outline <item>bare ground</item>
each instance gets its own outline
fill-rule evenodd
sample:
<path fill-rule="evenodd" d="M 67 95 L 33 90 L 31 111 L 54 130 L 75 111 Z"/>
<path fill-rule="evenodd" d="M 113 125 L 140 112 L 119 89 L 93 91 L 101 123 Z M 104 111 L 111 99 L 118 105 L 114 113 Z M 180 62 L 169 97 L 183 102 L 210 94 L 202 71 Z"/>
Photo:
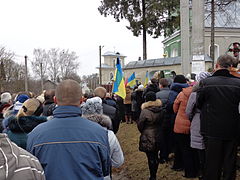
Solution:
<path fill-rule="evenodd" d="M 147 159 L 145 153 L 139 151 L 138 148 L 139 137 L 140 135 L 137 129 L 136 124 L 131 124 L 121 123 L 119 131 L 117 135 L 122 148 L 124 153 L 125 161 L 123 165 L 119 168 L 117 169 L 113 169 L 113 180 L 147 180 L 149 176 L 149 172 L 147 164 Z M 185 180 L 187 179 L 182 177 L 183 173 L 184 172 L 176 172 L 171 170 L 170 167 L 172 166 L 172 162 L 171 162 L 167 164 L 160 164 L 158 169 L 157 178 L 157 179 L 166 180 Z M 240 180 L 240 175 L 238 171 L 238 176 L 236 180 Z M 196 179 L 189 179 L 192 180 L 198 180 Z"/>

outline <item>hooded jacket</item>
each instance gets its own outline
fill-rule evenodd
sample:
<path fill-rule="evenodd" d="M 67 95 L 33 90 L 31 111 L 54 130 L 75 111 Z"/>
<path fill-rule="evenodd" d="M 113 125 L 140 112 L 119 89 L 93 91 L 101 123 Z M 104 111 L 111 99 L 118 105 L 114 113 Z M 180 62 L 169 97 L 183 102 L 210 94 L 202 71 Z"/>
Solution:
<path fill-rule="evenodd" d="M 19 146 L 23 148 L 24 149 L 26 149 L 27 138 L 27 134 L 33 130 L 36 126 L 42 123 L 47 121 L 46 117 L 40 116 L 24 116 L 17 118 L 16 116 L 12 116 L 10 119 L 9 124 L 9 130 L 7 133 L 9 138 Z"/>
<path fill-rule="evenodd" d="M 189 97 L 192 91 L 192 87 L 187 87 L 189 88 L 183 88 L 182 92 L 179 93 L 174 103 L 173 107 L 174 113 L 178 113 L 177 114 L 174 125 L 174 131 L 175 133 L 188 134 L 190 133 L 190 121 L 187 116 L 185 112 Z"/>
<path fill-rule="evenodd" d="M 51 120 L 41 124 L 34 129 L 28 136 L 27 146 L 27 150 L 33 154 L 38 158 L 42 165 L 48 180 L 68 179 L 75 180 L 84 180 L 88 179 L 101 180 L 110 173 L 110 164 L 111 166 L 109 151 L 110 153 L 107 131 L 98 124 L 81 117 L 81 111 L 79 107 L 75 106 L 58 106 L 53 113 L 54 118 Z"/>
<path fill-rule="evenodd" d="M 9 140 L 6 134 L 4 134 L 0 133 L 0 145 L 1 149 L 0 154 L 0 179 L 3 180 L 45 180 L 45 175 L 40 163 L 36 157 L 21 148 L 20 148 L 13 143 Z"/>
<path fill-rule="evenodd" d="M 141 135 L 140 134 L 139 150 L 144 152 L 148 152 L 157 151 L 160 149 L 160 129 L 161 123 L 163 116 L 163 112 L 161 107 L 162 103 L 158 98 L 156 101 L 149 101 L 145 103 L 142 104 L 142 110 L 140 115 L 139 120 L 137 123 L 138 130 L 140 131 Z"/>

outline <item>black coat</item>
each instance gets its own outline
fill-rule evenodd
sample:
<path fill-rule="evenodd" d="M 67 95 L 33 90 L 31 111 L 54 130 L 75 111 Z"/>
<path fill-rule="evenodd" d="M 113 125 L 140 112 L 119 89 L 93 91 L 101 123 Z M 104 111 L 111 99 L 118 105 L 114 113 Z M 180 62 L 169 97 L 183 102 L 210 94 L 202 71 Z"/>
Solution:
<path fill-rule="evenodd" d="M 155 100 L 157 101 L 151 101 L 147 102 L 142 105 L 142 110 L 140 115 L 139 120 L 137 123 L 138 129 L 141 133 L 139 145 L 139 150 L 145 152 L 155 152 L 159 150 L 160 148 L 160 129 L 161 123 L 163 116 L 163 112 L 161 106 L 162 104 L 160 100 Z"/>
<path fill-rule="evenodd" d="M 239 130 L 240 119 L 238 107 L 240 102 L 240 79 L 235 77 L 230 74 L 228 70 L 224 69 L 216 71 L 212 76 L 200 81 L 200 87 L 197 93 L 197 106 L 201 111 L 200 117 L 201 121 L 201 133 L 206 136 L 215 138 L 231 140 L 237 137 Z"/>

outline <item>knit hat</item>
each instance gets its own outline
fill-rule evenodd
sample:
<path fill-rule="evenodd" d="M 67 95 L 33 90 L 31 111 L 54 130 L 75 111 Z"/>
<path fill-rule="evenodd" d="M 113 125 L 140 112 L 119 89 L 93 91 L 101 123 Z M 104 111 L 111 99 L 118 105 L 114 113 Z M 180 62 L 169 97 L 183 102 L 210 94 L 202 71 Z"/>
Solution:
<path fill-rule="evenodd" d="M 9 103 L 9 102 L 12 98 L 11 94 L 8 92 L 4 92 L 6 93 L 2 93 L 1 96 L 1 103 Z"/>
<path fill-rule="evenodd" d="M 39 100 L 35 99 L 36 98 L 32 98 L 27 100 L 22 104 L 22 106 L 19 110 L 16 116 L 18 117 L 27 116 L 35 115 L 38 116 L 42 113 L 42 105 Z"/>
<path fill-rule="evenodd" d="M 92 114 L 102 114 L 103 112 L 102 99 L 99 97 L 95 97 L 93 98 L 87 99 L 86 103 L 82 104 L 81 108 L 82 112 L 83 115 Z"/>
<path fill-rule="evenodd" d="M 146 96 L 146 102 L 151 101 L 156 101 L 156 93 L 152 91 L 151 91 L 147 93 Z"/>
<path fill-rule="evenodd" d="M 29 96 L 25 94 L 20 94 L 19 96 L 18 94 L 16 101 L 20 101 L 18 102 L 23 103 L 28 99 L 29 99 Z"/>
<path fill-rule="evenodd" d="M 184 75 L 176 75 L 173 82 L 176 83 L 186 83 L 186 79 Z"/>
<path fill-rule="evenodd" d="M 196 75 L 196 79 L 198 82 L 212 75 L 208 72 L 200 72 L 200 73 Z"/>
<path fill-rule="evenodd" d="M 104 98 L 105 98 L 107 90 L 106 92 L 106 89 L 103 87 L 97 87 L 94 91 L 95 96 L 97 96 L 103 99 Z"/>
<path fill-rule="evenodd" d="M 139 89 L 143 90 L 144 88 L 144 84 L 143 86 L 142 84 L 138 86 L 138 90 Z"/>

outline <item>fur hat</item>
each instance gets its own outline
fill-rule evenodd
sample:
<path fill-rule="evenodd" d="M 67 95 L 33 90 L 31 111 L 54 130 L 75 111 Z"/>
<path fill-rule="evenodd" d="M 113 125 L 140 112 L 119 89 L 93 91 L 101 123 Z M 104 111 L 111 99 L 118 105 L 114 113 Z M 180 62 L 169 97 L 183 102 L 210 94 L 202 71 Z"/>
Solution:
<path fill-rule="evenodd" d="M 200 73 L 196 75 L 196 80 L 199 82 L 204 79 L 212 75 L 208 72 L 200 72 Z"/>
<path fill-rule="evenodd" d="M 27 100 L 22 104 L 22 106 L 19 110 L 16 116 L 18 117 L 27 116 L 35 115 L 38 116 L 42 113 L 42 105 L 39 100 L 35 99 L 36 98 L 32 98 Z"/>
<path fill-rule="evenodd" d="M 93 98 L 87 99 L 86 103 L 82 104 L 81 108 L 82 112 L 83 115 L 92 114 L 102 114 L 103 112 L 102 99 L 99 97 L 95 97 Z"/>
<path fill-rule="evenodd" d="M 9 102 L 12 98 L 11 94 L 8 92 L 4 92 L 6 93 L 2 93 L 1 96 L 1 103 L 9 103 Z"/>
<path fill-rule="evenodd" d="M 20 94 L 19 96 L 18 94 L 16 101 L 20 101 L 18 102 L 23 103 L 28 99 L 29 99 L 29 96 L 25 94 Z"/>
<path fill-rule="evenodd" d="M 146 94 L 146 102 L 151 101 L 156 101 L 156 93 L 152 91 L 151 91 L 147 93 Z"/>
<path fill-rule="evenodd" d="M 97 87 L 94 91 L 95 96 L 97 96 L 101 98 L 101 99 L 105 98 L 107 90 L 106 92 L 106 89 L 103 87 Z"/>
<path fill-rule="evenodd" d="M 90 114 L 92 115 L 88 114 L 90 115 L 85 115 L 84 117 L 90 120 L 99 124 L 103 127 L 107 127 L 105 128 L 110 129 L 112 128 L 112 124 L 111 120 L 108 116 L 101 114 Z"/>

